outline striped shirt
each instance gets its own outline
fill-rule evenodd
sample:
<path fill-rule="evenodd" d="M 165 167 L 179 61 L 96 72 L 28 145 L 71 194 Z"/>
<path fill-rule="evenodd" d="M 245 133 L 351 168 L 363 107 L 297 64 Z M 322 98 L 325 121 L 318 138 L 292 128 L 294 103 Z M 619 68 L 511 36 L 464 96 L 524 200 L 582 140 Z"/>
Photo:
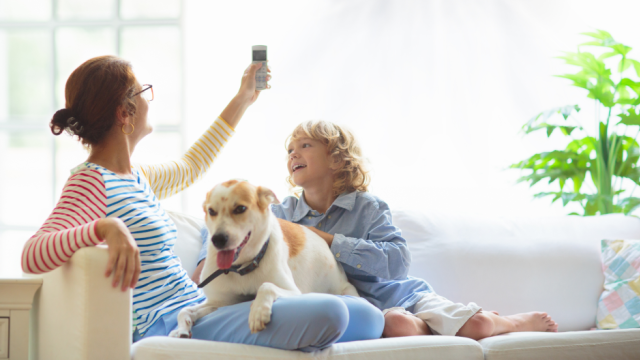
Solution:
<path fill-rule="evenodd" d="M 180 160 L 153 166 L 133 166 L 131 177 L 124 178 L 105 168 L 87 161 L 73 169 L 72 174 L 65 184 L 61 198 L 49 217 L 35 235 L 28 240 L 24 247 L 22 258 L 23 271 L 30 273 L 42 273 L 50 271 L 64 264 L 78 249 L 99 244 L 104 240 L 98 237 L 95 227 L 99 218 L 118 217 L 126 224 L 140 251 L 141 273 L 133 293 L 134 328 L 142 335 L 163 315 L 191 304 L 204 300 L 204 296 L 182 267 L 179 258 L 173 253 L 177 232 L 175 225 L 162 208 L 159 199 L 166 198 L 186 188 L 202 176 L 210 166 L 235 130 L 219 117 L 184 155 Z"/>

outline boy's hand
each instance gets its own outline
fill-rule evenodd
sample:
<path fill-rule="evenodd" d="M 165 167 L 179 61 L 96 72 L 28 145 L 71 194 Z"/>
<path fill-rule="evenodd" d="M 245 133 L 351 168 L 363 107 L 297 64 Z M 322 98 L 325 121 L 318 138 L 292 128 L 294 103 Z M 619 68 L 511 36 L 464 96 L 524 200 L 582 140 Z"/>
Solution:
<path fill-rule="evenodd" d="M 334 236 L 330 234 L 317 229 L 315 227 L 307 226 L 307 227 L 326 241 L 329 247 L 331 247 L 334 237 Z"/>

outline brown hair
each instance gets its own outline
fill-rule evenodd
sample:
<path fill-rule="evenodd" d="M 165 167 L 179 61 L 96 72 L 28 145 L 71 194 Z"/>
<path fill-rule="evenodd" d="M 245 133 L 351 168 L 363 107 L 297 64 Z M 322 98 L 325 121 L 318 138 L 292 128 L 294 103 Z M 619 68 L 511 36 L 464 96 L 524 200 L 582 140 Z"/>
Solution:
<path fill-rule="evenodd" d="M 361 191 L 366 192 L 370 181 L 369 173 L 365 167 L 365 160 L 362 155 L 362 151 L 354 135 L 348 130 L 340 126 L 330 122 L 321 120 L 303 122 L 297 126 L 285 141 L 285 147 L 288 148 L 288 144 L 293 141 L 302 137 L 308 137 L 319 141 L 325 145 L 330 155 L 339 161 L 341 165 L 334 173 L 333 194 L 337 196 L 345 192 Z M 292 180 L 292 175 L 286 178 L 292 192 L 298 197 L 302 191 Z"/>
<path fill-rule="evenodd" d="M 123 105 L 130 115 L 134 115 L 136 111 L 136 104 L 132 97 L 137 89 L 137 81 L 131 67 L 130 63 L 118 57 L 108 55 L 91 58 L 74 70 L 67 80 L 65 88 L 65 108 L 57 111 L 51 120 L 50 125 L 51 131 L 54 135 L 58 135 L 65 131 L 71 135 L 75 135 L 87 147 L 101 143 L 116 122 L 116 110 Z"/>

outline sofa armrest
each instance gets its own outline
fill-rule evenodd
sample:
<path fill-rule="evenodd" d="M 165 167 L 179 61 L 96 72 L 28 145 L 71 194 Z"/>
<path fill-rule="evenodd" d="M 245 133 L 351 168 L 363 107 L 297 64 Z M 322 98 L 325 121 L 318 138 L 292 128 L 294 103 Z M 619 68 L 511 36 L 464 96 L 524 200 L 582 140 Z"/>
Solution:
<path fill-rule="evenodd" d="M 111 286 L 111 279 L 104 276 L 109 253 L 105 245 L 80 249 L 74 254 L 66 264 L 51 272 L 40 275 L 43 279 L 43 285 L 35 296 L 32 316 L 31 351 L 32 359 L 62 359 L 66 360 L 103 359 L 130 359 L 132 316 L 131 304 L 132 294 L 131 290 L 123 292 Z"/>

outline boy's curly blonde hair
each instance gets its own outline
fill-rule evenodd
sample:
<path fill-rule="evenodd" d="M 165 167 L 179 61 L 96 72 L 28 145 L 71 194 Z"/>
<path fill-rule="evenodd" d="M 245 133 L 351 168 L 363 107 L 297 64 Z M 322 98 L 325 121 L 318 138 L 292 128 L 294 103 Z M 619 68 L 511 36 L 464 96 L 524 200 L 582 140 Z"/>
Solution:
<path fill-rule="evenodd" d="M 334 173 L 333 194 L 337 196 L 345 192 L 361 191 L 366 192 L 370 181 L 369 171 L 367 171 L 364 165 L 365 161 L 360 146 L 352 133 L 348 130 L 340 126 L 330 122 L 322 120 L 311 120 L 299 124 L 287 138 L 285 142 L 285 149 L 288 149 L 288 145 L 293 141 L 303 137 L 307 137 L 319 141 L 327 146 L 328 153 L 333 157 L 339 160 L 340 166 Z M 303 189 L 297 186 L 290 175 L 286 179 L 290 187 L 290 191 L 299 197 Z"/>

